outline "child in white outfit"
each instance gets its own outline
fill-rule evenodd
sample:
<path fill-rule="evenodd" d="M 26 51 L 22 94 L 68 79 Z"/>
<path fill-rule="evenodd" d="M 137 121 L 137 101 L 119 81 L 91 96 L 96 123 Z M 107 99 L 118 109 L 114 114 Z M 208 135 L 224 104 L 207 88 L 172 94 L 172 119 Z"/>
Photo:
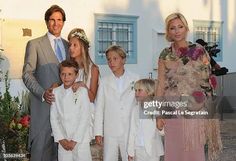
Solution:
<path fill-rule="evenodd" d="M 95 111 L 95 119 L 94 128 L 96 143 L 101 144 L 102 142 L 102 137 L 104 137 L 104 161 L 118 161 L 119 152 L 122 158 L 122 161 L 127 161 L 128 157 L 126 150 L 127 148 L 127 142 L 129 127 L 129 122 L 131 111 L 135 104 L 135 99 L 133 86 L 136 80 L 137 81 L 139 77 L 135 74 L 125 70 L 124 66 L 126 59 L 126 54 L 124 50 L 119 46 L 114 45 L 108 48 L 106 52 L 106 56 L 108 63 L 109 67 L 112 72 L 112 74 L 102 79 L 99 86 Z"/>
<path fill-rule="evenodd" d="M 137 103 L 136 107 L 132 110 L 130 123 L 130 127 L 128 143 L 128 160 L 131 161 L 158 161 L 160 160 L 160 156 L 164 154 L 163 150 L 163 146 L 161 138 L 161 132 L 158 131 L 156 127 L 156 121 L 155 117 L 151 116 L 144 116 L 143 113 L 144 111 L 142 106 L 144 102 L 145 101 L 149 101 L 153 100 L 154 96 L 155 88 L 155 81 L 150 79 L 141 79 L 136 82 L 134 86 L 135 91 L 135 95 Z"/>
<path fill-rule="evenodd" d="M 50 120 L 54 137 L 55 142 L 59 142 L 58 153 L 58 161 L 92 161 L 89 142 L 90 142 L 89 129 L 89 118 L 90 113 L 88 108 L 90 103 L 88 96 L 87 89 L 82 87 L 78 89 L 74 94 L 71 87 L 76 79 L 78 72 L 78 65 L 75 61 L 67 60 L 60 63 L 60 77 L 63 83 L 62 85 L 52 90 L 55 96 L 55 102 L 52 103 L 50 111 Z"/>
<path fill-rule="evenodd" d="M 94 112 L 95 108 L 94 103 L 95 102 L 98 88 L 99 80 L 99 69 L 97 65 L 95 65 L 90 56 L 89 51 L 90 43 L 84 30 L 80 28 L 75 28 L 70 31 L 70 32 L 68 36 L 68 40 L 70 45 L 69 50 L 70 58 L 74 60 L 78 63 L 79 67 L 78 76 L 72 88 L 75 92 L 79 87 L 83 87 L 87 88 L 88 92 L 88 96 L 90 100 L 90 110 L 91 116 L 90 127 L 90 131 L 91 139 L 95 138 L 94 137 L 93 132 L 94 116 Z"/>

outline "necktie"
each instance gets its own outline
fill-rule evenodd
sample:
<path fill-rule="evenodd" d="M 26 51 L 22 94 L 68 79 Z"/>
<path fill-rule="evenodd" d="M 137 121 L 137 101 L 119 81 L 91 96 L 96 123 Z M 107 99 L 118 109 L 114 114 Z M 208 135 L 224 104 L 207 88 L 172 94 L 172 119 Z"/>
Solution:
<path fill-rule="evenodd" d="M 59 42 L 61 40 L 59 39 L 54 39 L 55 45 L 55 51 L 57 58 L 59 61 L 60 63 L 63 59 L 62 52 L 60 46 Z"/>

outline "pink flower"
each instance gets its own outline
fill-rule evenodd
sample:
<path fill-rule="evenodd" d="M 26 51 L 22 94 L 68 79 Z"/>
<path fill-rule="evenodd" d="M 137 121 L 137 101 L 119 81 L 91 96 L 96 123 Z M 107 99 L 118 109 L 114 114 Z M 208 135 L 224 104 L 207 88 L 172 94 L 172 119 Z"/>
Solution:
<path fill-rule="evenodd" d="M 23 116 L 20 120 L 19 123 L 22 124 L 23 127 L 29 127 L 30 117 L 29 115 L 27 115 Z"/>
<path fill-rule="evenodd" d="M 203 55 L 204 52 L 202 48 L 198 47 L 193 47 L 189 49 L 187 55 L 189 57 L 193 60 L 197 60 L 199 57 L 199 56 Z"/>
<path fill-rule="evenodd" d="M 181 57 L 182 57 L 186 55 L 188 51 L 188 48 L 186 47 L 180 47 L 177 52 L 178 52 L 180 58 Z"/>
<path fill-rule="evenodd" d="M 202 48 L 195 48 L 195 49 L 192 54 L 191 58 L 193 59 L 191 60 L 197 60 L 199 56 L 203 55 L 204 52 Z"/>
<path fill-rule="evenodd" d="M 217 80 L 215 75 L 210 75 L 209 80 L 209 82 L 212 88 L 215 89 L 216 89 L 217 85 Z"/>
<path fill-rule="evenodd" d="M 194 91 L 192 94 L 192 95 L 197 103 L 202 103 L 205 99 L 205 94 L 201 91 Z"/>
<path fill-rule="evenodd" d="M 183 61 L 190 60 L 187 58 L 191 58 L 190 59 L 195 61 L 196 60 L 202 55 L 203 55 L 204 51 L 204 49 L 200 47 L 195 46 L 197 45 L 194 45 L 190 46 L 188 48 L 186 47 L 180 47 L 177 52 L 177 55 L 182 58 Z M 186 64 L 185 62 L 184 64 Z"/>

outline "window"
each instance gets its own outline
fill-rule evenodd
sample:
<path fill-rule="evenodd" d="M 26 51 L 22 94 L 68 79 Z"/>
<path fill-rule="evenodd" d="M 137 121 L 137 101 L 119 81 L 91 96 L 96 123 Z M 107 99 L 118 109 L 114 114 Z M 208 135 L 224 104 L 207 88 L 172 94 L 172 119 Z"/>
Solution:
<path fill-rule="evenodd" d="M 125 16 L 121 15 L 99 14 L 95 14 L 95 26 L 96 24 L 95 31 L 95 60 L 96 64 L 106 64 L 105 50 L 111 45 L 118 45 L 122 46 L 125 50 L 127 55 L 127 58 L 126 63 L 130 64 L 134 64 L 137 63 L 137 16 Z"/>
<path fill-rule="evenodd" d="M 214 57 L 214 60 L 218 61 L 222 61 L 223 57 L 222 59 L 222 26 L 223 22 L 214 21 L 210 21 L 194 20 L 193 23 L 193 27 L 194 31 L 193 32 L 194 42 L 198 39 L 202 39 L 209 44 L 207 45 L 209 46 L 218 45 L 218 47 L 221 51 L 221 52 L 217 53 L 217 57 Z"/>

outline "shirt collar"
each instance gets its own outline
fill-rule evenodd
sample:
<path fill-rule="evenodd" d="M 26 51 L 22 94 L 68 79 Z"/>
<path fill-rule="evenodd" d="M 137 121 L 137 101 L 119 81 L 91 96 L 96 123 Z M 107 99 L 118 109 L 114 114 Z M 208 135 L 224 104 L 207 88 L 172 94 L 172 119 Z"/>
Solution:
<path fill-rule="evenodd" d="M 54 35 L 49 32 L 47 32 L 47 35 L 50 41 L 54 41 L 54 39 L 61 39 L 60 35 L 59 37 L 55 37 Z"/>
<path fill-rule="evenodd" d="M 125 78 L 126 74 L 127 73 L 125 69 L 124 70 L 123 76 L 122 74 L 120 77 L 116 77 L 112 72 L 112 76 L 117 80 L 123 80 Z"/>

